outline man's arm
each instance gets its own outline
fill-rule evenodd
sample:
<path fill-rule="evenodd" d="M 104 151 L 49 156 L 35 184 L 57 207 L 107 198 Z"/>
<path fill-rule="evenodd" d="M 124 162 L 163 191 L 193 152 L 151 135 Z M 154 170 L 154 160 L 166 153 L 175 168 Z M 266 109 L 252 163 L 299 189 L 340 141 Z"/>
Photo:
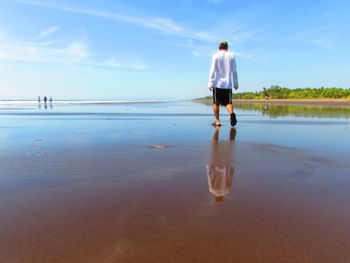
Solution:
<path fill-rule="evenodd" d="M 214 86 L 215 71 L 216 65 L 216 60 L 214 55 L 212 58 L 212 59 L 209 75 L 209 79 L 208 84 L 209 90 L 213 90 Z"/>
<path fill-rule="evenodd" d="M 232 71 L 233 77 L 234 89 L 237 90 L 239 86 L 238 83 L 238 78 L 236 64 L 235 56 L 233 54 L 232 63 Z"/>

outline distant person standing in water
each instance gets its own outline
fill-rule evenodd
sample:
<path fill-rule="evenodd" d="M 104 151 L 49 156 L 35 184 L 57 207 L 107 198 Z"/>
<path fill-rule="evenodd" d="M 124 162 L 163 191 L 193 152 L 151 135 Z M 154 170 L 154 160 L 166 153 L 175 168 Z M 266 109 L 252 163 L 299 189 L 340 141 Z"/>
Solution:
<path fill-rule="evenodd" d="M 47 97 L 45 95 L 43 99 L 45 104 L 47 103 Z"/>
<path fill-rule="evenodd" d="M 38 97 L 38 103 L 42 102 L 41 101 L 41 99 L 39 95 Z"/>
<path fill-rule="evenodd" d="M 53 100 L 52 97 L 52 96 L 50 96 L 49 101 L 51 105 Z"/>
<path fill-rule="evenodd" d="M 232 87 L 236 90 L 238 89 L 238 79 L 237 74 L 235 57 L 234 53 L 228 51 L 228 45 L 227 41 L 221 41 L 219 44 L 219 52 L 215 53 L 212 58 L 211 66 L 210 70 L 208 86 L 213 93 L 213 110 L 215 118 L 215 126 L 221 126 L 219 115 L 220 105 L 226 106 L 227 109 L 230 115 L 231 126 L 235 126 L 237 122 L 236 116 L 233 111 L 232 98 Z"/>

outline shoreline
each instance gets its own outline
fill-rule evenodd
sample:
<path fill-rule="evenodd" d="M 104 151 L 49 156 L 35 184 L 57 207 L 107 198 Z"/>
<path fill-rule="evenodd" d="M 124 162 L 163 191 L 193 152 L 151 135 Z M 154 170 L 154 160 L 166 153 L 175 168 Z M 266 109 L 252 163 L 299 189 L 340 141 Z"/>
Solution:
<path fill-rule="evenodd" d="M 267 99 L 269 100 L 249 99 L 244 100 L 242 99 L 235 99 L 234 98 L 233 103 L 250 103 L 271 104 L 292 105 L 308 105 L 329 106 L 349 106 L 350 108 L 350 99 Z M 202 102 L 206 103 L 208 102 L 212 102 L 211 98 L 207 99 L 195 99 L 192 101 L 198 102 Z"/>

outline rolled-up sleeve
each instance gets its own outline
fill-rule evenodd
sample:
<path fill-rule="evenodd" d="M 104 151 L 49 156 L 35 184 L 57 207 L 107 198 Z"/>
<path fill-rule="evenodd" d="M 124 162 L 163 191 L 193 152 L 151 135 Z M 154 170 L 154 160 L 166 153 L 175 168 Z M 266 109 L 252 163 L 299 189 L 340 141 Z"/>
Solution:
<path fill-rule="evenodd" d="M 235 56 L 233 56 L 232 59 L 232 65 L 231 70 L 232 68 L 233 84 L 236 86 L 238 86 L 238 77 L 236 63 Z"/>
<path fill-rule="evenodd" d="M 215 72 L 216 64 L 216 60 L 215 56 L 213 56 L 210 69 L 209 76 L 208 87 L 211 88 L 209 87 L 214 87 Z"/>

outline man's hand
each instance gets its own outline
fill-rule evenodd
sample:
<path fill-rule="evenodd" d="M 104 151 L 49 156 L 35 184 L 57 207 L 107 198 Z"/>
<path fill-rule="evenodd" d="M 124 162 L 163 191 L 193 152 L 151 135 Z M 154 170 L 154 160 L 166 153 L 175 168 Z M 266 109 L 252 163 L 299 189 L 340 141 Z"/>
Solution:
<path fill-rule="evenodd" d="M 238 85 L 234 85 L 234 89 L 237 90 L 238 89 Z"/>
<path fill-rule="evenodd" d="M 213 91 L 213 87 L 209 87 L 209 90 L 212 91 Z"/>

